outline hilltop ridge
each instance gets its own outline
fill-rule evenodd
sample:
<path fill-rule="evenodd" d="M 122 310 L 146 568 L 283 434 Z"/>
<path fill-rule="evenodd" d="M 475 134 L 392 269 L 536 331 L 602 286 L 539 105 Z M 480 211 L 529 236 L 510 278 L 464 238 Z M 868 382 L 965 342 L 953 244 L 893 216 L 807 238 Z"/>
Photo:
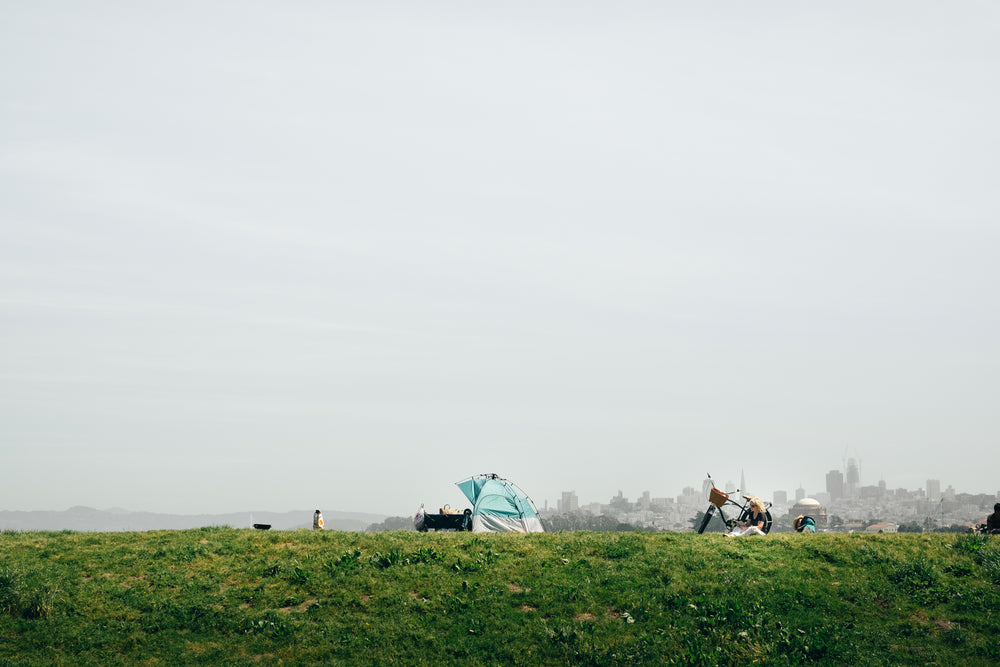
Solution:
<path fill-rule="evenodd" d="M 313 509 L 281 512 L 255 511 L 188 515 L 148 512 L 137 512 L 119 508 L 103 510 L 85 506 L 74 506 L 62 511 L 0 511 L 0 530 L 35 531 L 69 530 L 87 532 L 113 532 L 155 530 L 178 530 L 217 526 L 221 527 L 250 528 L 253 523 L 270 524 L 274 530 L 289 530 L 311 527 Z M 357 512 L 323 511 L 326 528 L 334 530 L 362 531 L 370 525 L 384 521 L 385 515 Z"/>

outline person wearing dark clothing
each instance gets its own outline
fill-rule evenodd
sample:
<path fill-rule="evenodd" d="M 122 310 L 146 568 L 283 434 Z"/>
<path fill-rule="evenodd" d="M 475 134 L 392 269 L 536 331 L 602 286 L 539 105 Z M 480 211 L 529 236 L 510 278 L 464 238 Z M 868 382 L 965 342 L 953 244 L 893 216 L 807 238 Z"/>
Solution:
<path fill-rule="evenodd" d="M 732 531 L 726 536 L 734 537 L 752 535 L 765 535 L 764 529 L 767 519 L 766 512 L 766 508 L 763 501 L 759 498 L 755 496 L 744 496 L 748 499 L 749 509 L 746 520 L 736 525 Z"/>
<path fill-rule="evenodd" d="M 986 518 L 986 532 L 992 534 L 1000 534 L 1000 503 L 996 503 L 994 506 L 994 512 Z"/>

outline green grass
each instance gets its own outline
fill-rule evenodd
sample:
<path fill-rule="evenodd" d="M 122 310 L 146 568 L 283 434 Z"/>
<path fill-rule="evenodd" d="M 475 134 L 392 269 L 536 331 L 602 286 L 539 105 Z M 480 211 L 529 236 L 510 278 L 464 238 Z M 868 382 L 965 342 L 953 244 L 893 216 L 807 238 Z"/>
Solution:
<path fill-rule="evenodd" d="M 0 665 L 119 664 L 401 664 L 525 665 L 728 664 L 997 664 L 1000 660 L 1000 539 L 971 535 L 783 535 L 733 540 L 718 535 L 572 532 L 532 535 L 375 533 L 209 529 L 128 533 L 0 533 Z"/>

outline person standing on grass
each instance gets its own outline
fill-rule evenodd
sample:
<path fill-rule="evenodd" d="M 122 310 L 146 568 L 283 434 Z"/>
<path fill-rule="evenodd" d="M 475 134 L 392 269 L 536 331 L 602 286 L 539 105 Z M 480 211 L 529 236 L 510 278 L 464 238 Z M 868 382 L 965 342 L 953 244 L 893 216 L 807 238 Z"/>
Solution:
<path fill-rule="evenodd" d="M 322 514 L 319 509 L 316 509 L 314 513 L 313 520 L 313 530 L 324 530 L 324 522 Z"/>

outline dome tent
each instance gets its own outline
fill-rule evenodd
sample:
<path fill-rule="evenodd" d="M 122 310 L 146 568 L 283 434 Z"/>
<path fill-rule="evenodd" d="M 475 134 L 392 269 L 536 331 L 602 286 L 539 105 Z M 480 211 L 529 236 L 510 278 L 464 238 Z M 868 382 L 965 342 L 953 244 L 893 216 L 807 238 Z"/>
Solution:
<path fill-rule="evenodd" d="M 486 474 L 472 477 L 456 484 L 473 505 L 472 516 L 472 532 L 544 532 L 535 507 L 524 491 L 509 481 L 501 478 L 494 474 Z"/>

